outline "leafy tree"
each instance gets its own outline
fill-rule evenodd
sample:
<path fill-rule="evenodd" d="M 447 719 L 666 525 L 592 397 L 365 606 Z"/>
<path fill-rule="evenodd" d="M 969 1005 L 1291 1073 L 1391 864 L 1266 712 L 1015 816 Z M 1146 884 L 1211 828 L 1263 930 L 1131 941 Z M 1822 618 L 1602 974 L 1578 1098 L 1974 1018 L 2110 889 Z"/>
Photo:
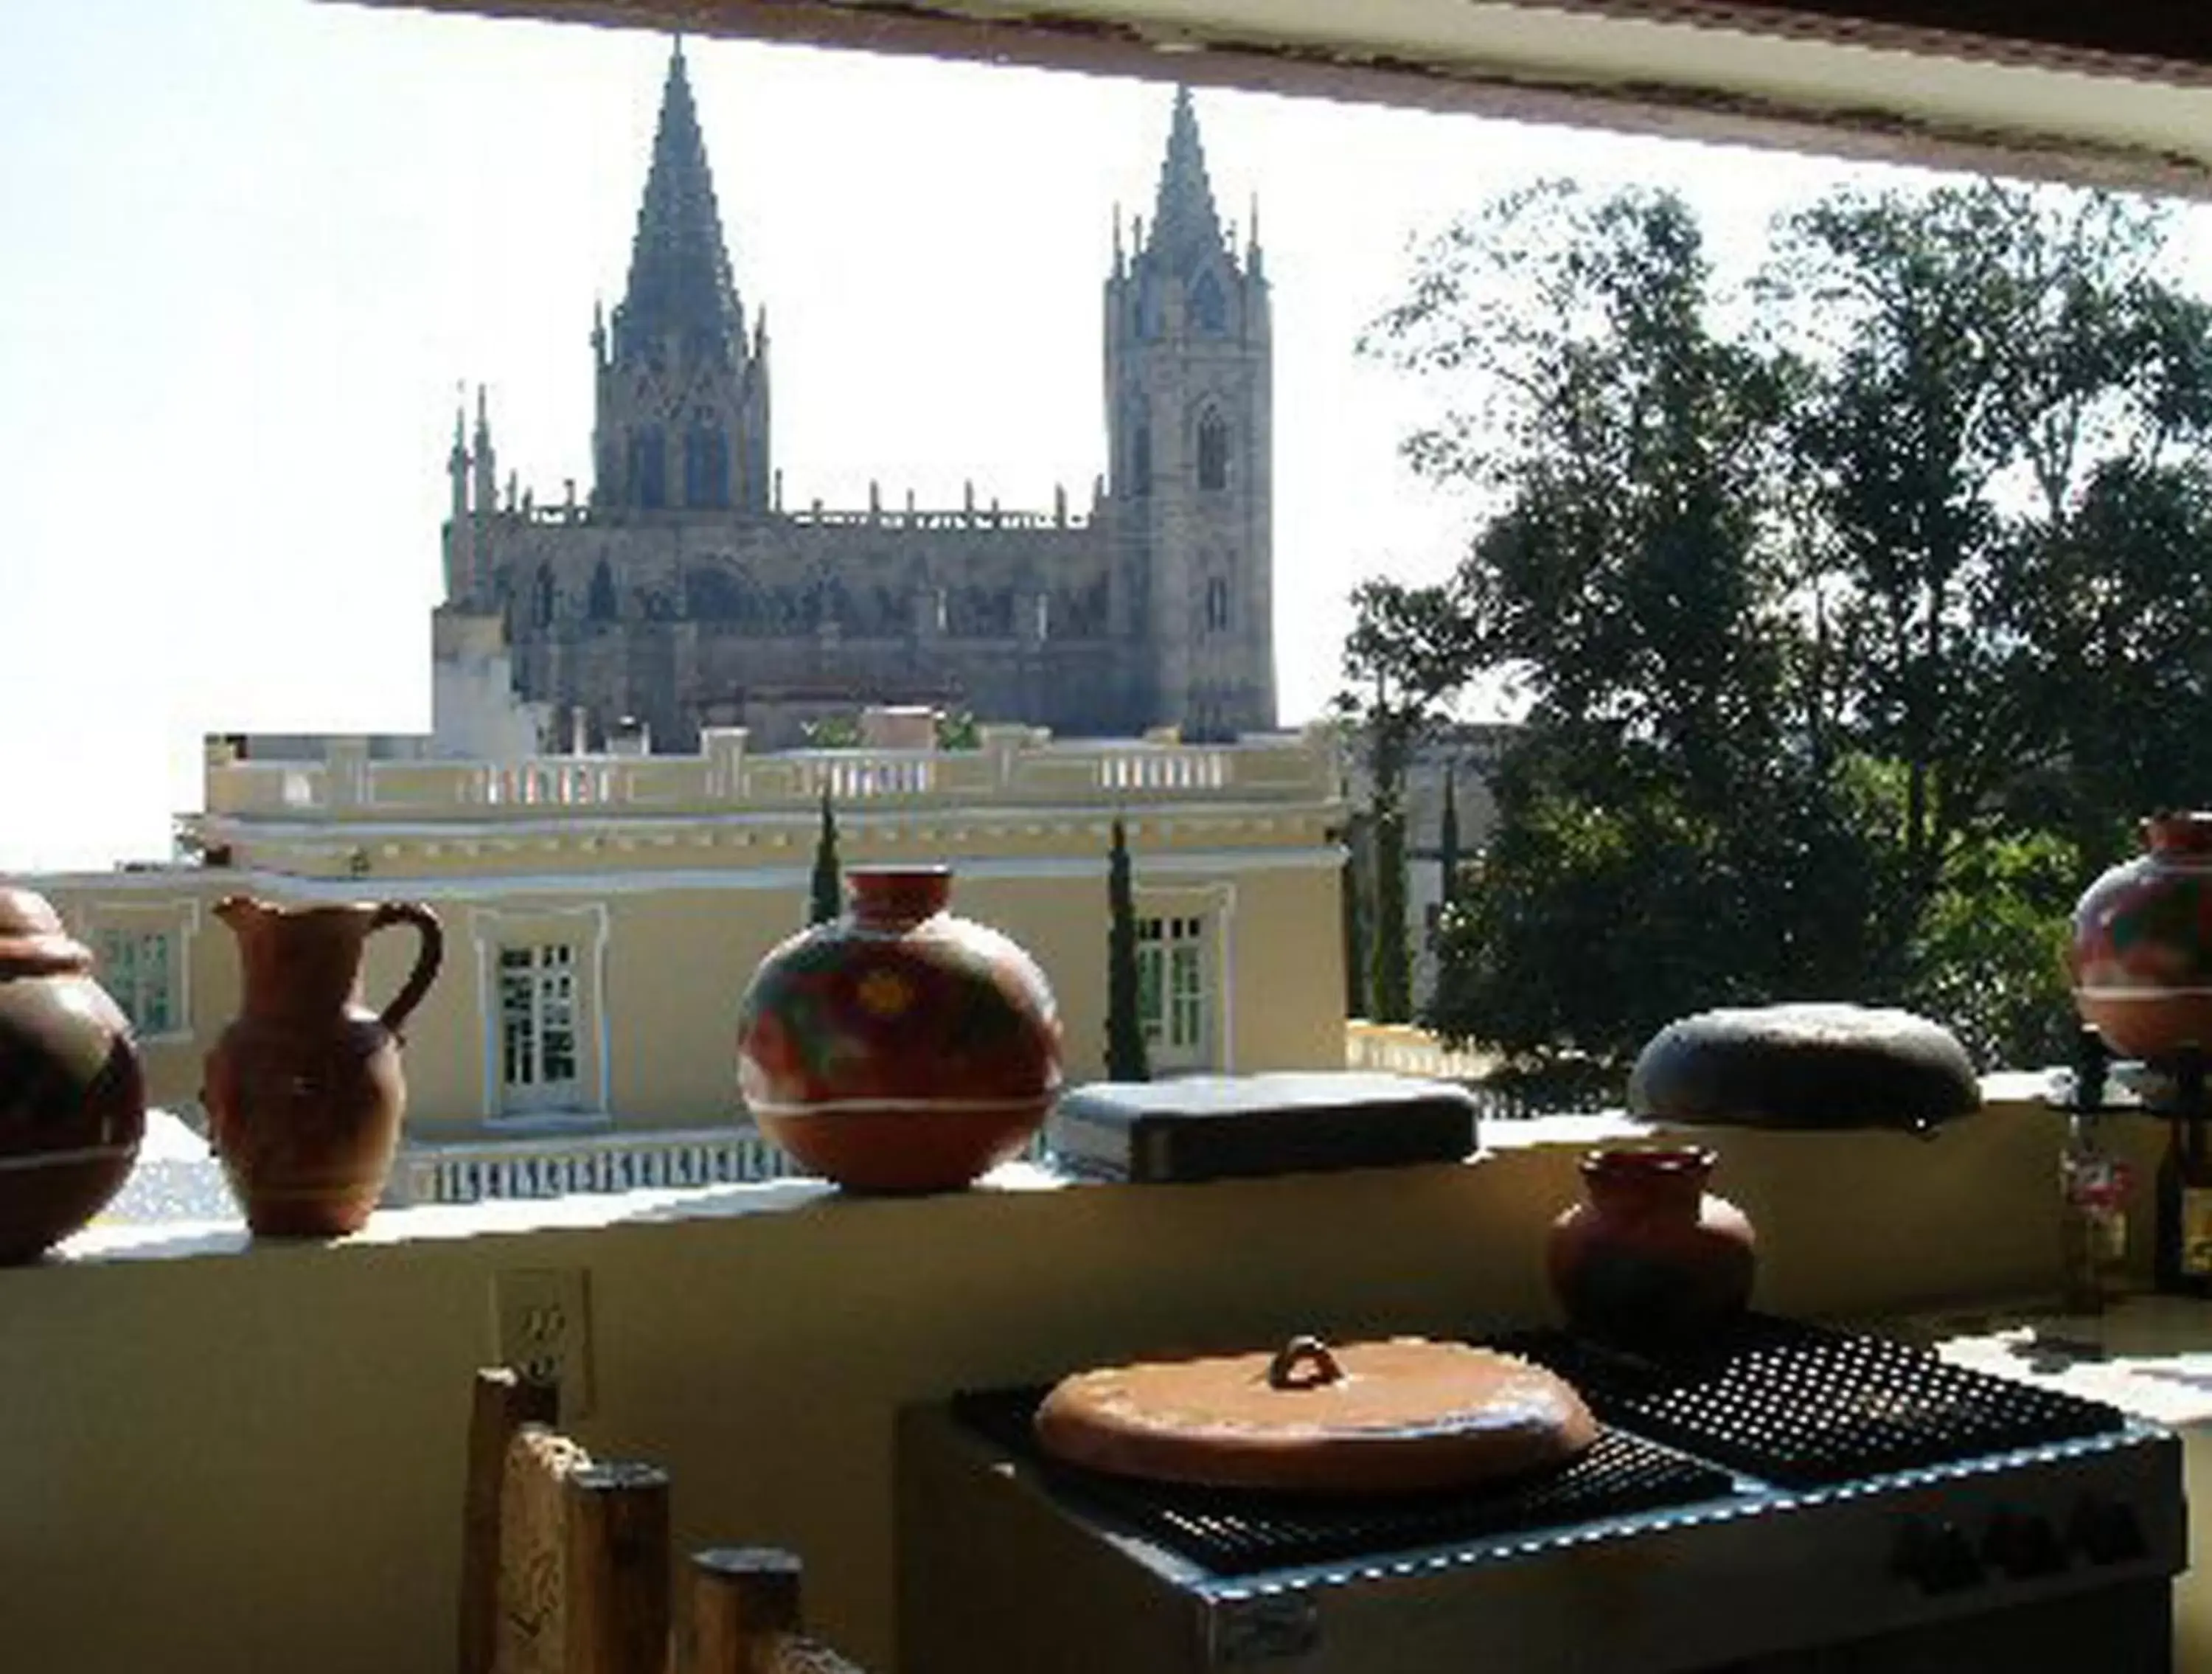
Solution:
<path fill-rule="evenodd" d="M 1903 765 L 1905 794 L 1894 838 L 1902 867 L 1904 934 L 1980 843 L 2003 839 L 2028 782 L 2074 780 L 2063 801 L 2140 793 L 2141 754 L 2108 723 L 2168 696 L 2133 654 L 2147 651 L 2203 692 L 2208 629 L 2173 635 L 2174 612 L 2154 596 L 2203 575 L 2202 522 L 2203 500 L 2184 458 L 2199 452 L 2212 417 L 2212 340 L 2206 308 L 2163 277 L 2166 218 L 2149 204 L 2098 193 L 2040 192 L 1987 181 L 1916 195 L 1839 193 L 1785 218 L 1761 284 L 1765 332 L 1797 391 L 1781 456 L 1802 493 L 1804 540 L 1821 554 L 1823 623 L 1836 655 L 1827 717 L 1864 755 Z M 2094 758 L 2131 765 L 2084 776 Z"/>
<path fill-rule="evenodd" d="M 1454 601 L 1441 587 L 1414 588 L 1379 578 L 1360 584 L 1352 596 L 1358 623 L 1345 648 L 1342 667 L 1348 684 L 1335 702 L 1340 715 L 1367 749 L 1371 802 L 1361 817 L 1371 885 L 1371 910 L 1359 914 L 1364 933 L 1367 1014 L 1381 1022 L 1405 1022 L 1413 1017 L 1410 951 L 1407 945 L 1404 776 L 1412 750 L 1441 715 L 1443 697 L 1464 681 L 1467 650 Z"/>
<path fill-rule="evenodd" d="M 963 709 L 940 712 L 936 717 L 934 733 L 936 747 L 942 751 L 970 751 L 981 748 L 980 729 L 973 713 Z"/>
<path fill-rule="evenodd" d="M 809 922 L 816 925 L 836 919 L 842 911 L 841 874 L 834 811 L 829 790 L 825 788 L 821 794 L 820 825 L 811 878 Z"/>
<path fill-rule="evenodd" d="M 1455 1038 L 1475 1035 L 1524 1054 L 1570 1049 L 1623 1057 L 1687 1000 L 1717 1002 L 1769 976 L 1775 955 L 1771 894 L 1788 880 L 1753 870 L 1747 849 L 1796 835 L 1802 794 L 1777 727 L 1789 626 L 1771 598 L 1759 534 L 1765 512 L 1764 456 L 1779 393 L 1759 360 L 1710 330 L 1707 267 L 1693 222 L 1679 199 L 1649 192 L 1592 202 L 1566 187 L 1516 194 L 1437 242 L 1418 271 L 1409 301 L 1383 321 L 1371 346 L 1426 373 L 1476 374 L 1479 405 L 1415 436 L 1407 451 L 1425 473 L 1476 480 L 1498 506 L 1452 579 L 1413 605 L 1364 589 L 1353 640 L 1370 663 L 1427 671 L 1432 691 L 1484 671 L 1508 670 L 1529 702 L 1528 725 L 1498 784 L 1501 823 L 1477 897 L 1441 926 L 1443 973 L 1427 1020 Z"/>
<path fill-rule="evenodd" d="M 1108 884 L 1109 916 L 1106 1064 L 1108 1079 L 1119 1081 L 1142 1081 L 1150 1080 L 1147 1052 L 1140 1015 L 1135 915 L 1131 865 L 1122 819 L 1116 817 L 1112 825 Z"/>
<path fill-rule="evenodd" d="M 801 734 L 808 747 L 815 749 L 848 749 L 860 746 L 863 738 L 860 719 L 857 714 L 826 715 L 801 724 Z"/>
<path fill-rule="evenodd" d="M 2073 906 L 2085 876 L 2079 852 L 2061 836 L 2037 833 L 1978 843 L 1952 871 L 1917 928 L 1911 949 L 1909 996 L 1917 1007 L 1944 1020 L 1979 1064 L 1987 1068 L 2065 1062 L 2070 1056 L 2075 1020 L 2065 960 Z"/>
<path fill-rule="evenodd" d="M 1654 1026 L 1699 1005 L 1812 996 L 1915 1000 L 1994 1053 L 2031 1052 L 2053 990 L 2044 956 L 2065 899 L 2125 843 L 2129 818 L 2149 806 L 2202 800 L 2212 740 L 2194 721 L 2212 695 L 2212 614 L 2197 607 L 2212 578 L 2212 313 L 2168 277 L 2162 216 L 2099 195 L 1983 184 L 1911 194 L 1836 194 L 1784 220 L 1768 265 L 1741 295 L 1718 290 L 1688 210 L 1666 194 L 1542 186 L 1501 198 L 1421 253 L 1403 301 L 1370 332 L 1368 348 L 1451 388 L 1443 415 L 1407 443 L 1416 469 L 1480 490 L 1485 509 L 1458 570 L 1429 590 L 1361 589 L 1346 663 L 1423 672 L 1424 692 L 1446 702 L 1471 679 L 1509 679 L 1527 702 L 1527 721 L 1495 784 L 1500 819 L 1479 886 L 1443 914 L 1434 1025 L 1532 1057 L 1620 1065 Z"/>

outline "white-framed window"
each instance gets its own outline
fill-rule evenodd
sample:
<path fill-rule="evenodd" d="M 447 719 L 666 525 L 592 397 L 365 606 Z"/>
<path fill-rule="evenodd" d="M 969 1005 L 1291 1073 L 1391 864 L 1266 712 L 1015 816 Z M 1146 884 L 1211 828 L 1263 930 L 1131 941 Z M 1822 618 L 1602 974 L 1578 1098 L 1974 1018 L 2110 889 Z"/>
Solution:
<path fill-rule="evenodd" d="M 1152 1065 L 1156 1068 L 1196 1068 L 1210 1063 L 1209 1030 L 1211 1010 L 1204 918 L 1195 916 L 1153 916 L 1139 917 L 1136 926 L 1139 1013 Z"/>
<path fill-rule="evenodd" d="M 135 1034 L 143 1038 L 173 1033 L 183 1026 L 176 965 L 179 936 L 171 929 L 145 929 L 109 926 L 97 929 L 93 940 L 100 982 L 128 1018 Z"/>
<path fill-rule="evenodd" d="M 501 947 L 497 964 L 497 995 L 500 1041 L 501 1105 L 505 1111 L 522 1111 L 575 1105 L 580 1099 L 575 949 L 565 941 Z"/>

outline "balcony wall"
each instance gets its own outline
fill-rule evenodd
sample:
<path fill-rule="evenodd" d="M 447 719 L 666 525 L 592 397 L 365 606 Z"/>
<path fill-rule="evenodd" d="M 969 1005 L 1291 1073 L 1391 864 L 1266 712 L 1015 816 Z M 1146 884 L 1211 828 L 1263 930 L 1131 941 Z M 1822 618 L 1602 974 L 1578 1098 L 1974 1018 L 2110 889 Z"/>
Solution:
<path fill-rule="evenodd" d="M 805 1551 L 822 1622 L 879 1668 L 891 1653 L 890 1428 L 899 1403 L 1139 1353 L 1265 1343 L 1291 1332 L 1476 1331 L 1547 1316 L 1540 1251 L 1547 1220 L 1575 1195 L 1574 1156 L 1605 1121 L 1496 1124 L 1493 1150 L 1466 1165 L 1175 1187 L 1066 1186 L 1017 1167 L 975 1192 L 915 1200 L 842 1200 L 811 1182 L 383 1214 L 363 1236 L 327 1245 L 246 1248 L 239 1232 L 94 1231 L 43 1267 L 0 1272 L 9 1373 L 0 1389 L 0 1574 L 8 1577 L 9 1666 L 88 1674 L 317 1668 L 320 1674 L 447 1667 L 468 1374 L 490 1356 L 491 1279 L 504 1269 L 577 1267 L 589 1275 L 594 1405 L 574 1427 L 597 1449 L 655 1457 L 674 1470 L 679 1540 L 775 1539 Z M 1759 1303 L 1788 1312 L 1864 1315 L 2049 1292 L 2056 1278 L 2056 1119 L 2017 1105 L 1995 1108 L 1935 1138 L 1713 1133 L 1724 1155 L 1718 1183 L 1754 1216 L 1763 1237 Z"/>

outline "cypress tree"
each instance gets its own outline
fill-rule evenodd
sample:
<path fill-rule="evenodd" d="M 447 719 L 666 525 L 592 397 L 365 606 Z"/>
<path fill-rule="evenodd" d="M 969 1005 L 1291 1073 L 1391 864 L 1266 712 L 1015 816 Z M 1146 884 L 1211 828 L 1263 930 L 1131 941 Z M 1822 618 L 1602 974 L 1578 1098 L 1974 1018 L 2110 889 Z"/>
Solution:
<path fill-rule="evenodd" d="M 1340 875 L 1340 920 L 1343 947 L 1346 1016 L 1350 1020 L 1369 1017 L 1366 997 L 1368 971 L 1371 958 L 1366 910 L 1366 869 L 1364 863 L 1368 844 L 1365 814 L 1356 811 L 1348 817 L 1344 836 L 1346 855 Z"/>
<path fill-rule="evenodd" d="M 1411 1021 L 1411 967 L 1407 933 L 1407 838 L 1403 797 L 1406 763 L 1413 729 L 1408 716 L 1390 714 L 1380 700 L 1370 728 L 1372 782 L 1371 825 L 1374 885 L 1369 998 L 1372 1020 L 1384 1024 Z"/>
<path fill-rule="evenodd" d="M 1109 916 L 1106 1066 L 1108 1079 L 1119 1081 L 1148 1081 L 1149 1068 L 1139 1003 L 1135 912 L 1130 861 L 1122 819 L 1118 817 L 1113 821 L 1109 871 Z"/>
<path fill-rule="evenodd" d="M 1378 798 L 1374 810 L 1376 921 L 1372 934 L 1373 965 L 1370 996 L 1374 1020 L 1385 1023 L 1404 1023 L 1411 1020 L 1411 974 L 1407 937 L 1406 848 L 1403 813 L 1395 799 Z"/>
<path fill-rule="evenodd" d="M 1444 783 L 1439 845 L 1440 889 L 1439 898 L 1443 905 L 1448 908 L 1456 901 L 1460 857 L 1460 836 L 1456 810 L 1454 767 L 1448 764 Z"/>
<path fill-rule="evenodd" d="M 842 910 L 840 867 L 836 844 L 836 829 L 830 793 L 826 786 L 822 794 L 820 829 L 812 874 L 809 924 L 819 924 L 838 918 Z"/>

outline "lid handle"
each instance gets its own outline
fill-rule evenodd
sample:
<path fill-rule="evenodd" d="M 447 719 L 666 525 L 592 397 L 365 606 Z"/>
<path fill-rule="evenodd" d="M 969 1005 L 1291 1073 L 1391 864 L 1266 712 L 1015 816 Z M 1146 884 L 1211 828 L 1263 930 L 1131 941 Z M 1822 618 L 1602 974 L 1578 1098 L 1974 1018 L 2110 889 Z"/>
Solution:
<path fill-rule="evenodd" d="M 1327 1344 L 1316 1336 L 1301 1335 L 1291 1338 L 1276 1352 L 1266 1373 L 1269 1387 L 1278 1390 L 1309 1389 L 1331 1385 L 1344 1379 L 1344 1372 Z"/>

